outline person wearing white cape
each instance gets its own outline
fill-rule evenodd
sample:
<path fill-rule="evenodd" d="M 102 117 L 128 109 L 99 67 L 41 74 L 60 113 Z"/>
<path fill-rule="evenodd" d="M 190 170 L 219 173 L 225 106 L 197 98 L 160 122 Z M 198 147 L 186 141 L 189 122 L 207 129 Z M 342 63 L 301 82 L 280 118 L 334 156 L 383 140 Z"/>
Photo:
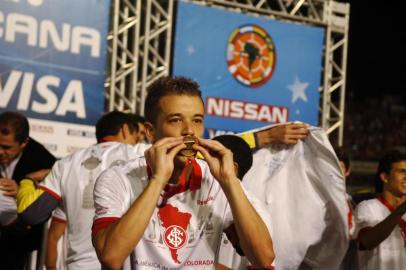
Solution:
<path fill-rule="evenodd" d="M 271 225 L 275 255 L 274 267 L 279 270 L 298 269 L 305 269 L 309 267 L 313 269 L 338 269 L 348 247 L 349 239 L 349 233 L 347 223 L 348 206 L 346 200 L 345 181 L 340 169 L 339 162 L 325 133 L 321 128 L 310 127 L 308 136 L 294 145 L 274 144 L 264 147 L 255 153 L 253 165 L 243 179 L 243 185 L 265 204 L 272 221 Z M 239 257 L 234 251 L 231 245 L 225 245 L 223 241 L 219 257 L 219 262 L 233 269 L 247 269 L 248 261 L 243 257 Z M 269 126 L 262 129 L 270 129 Z"/>

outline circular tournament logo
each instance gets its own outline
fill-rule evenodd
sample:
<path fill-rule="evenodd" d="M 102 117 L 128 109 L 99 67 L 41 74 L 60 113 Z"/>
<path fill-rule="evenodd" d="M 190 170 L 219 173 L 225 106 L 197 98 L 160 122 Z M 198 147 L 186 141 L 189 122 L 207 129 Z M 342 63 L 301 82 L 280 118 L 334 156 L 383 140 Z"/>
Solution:
<path fill-rule="evenodd" d="M 187 232 L 181 227 L 176 225 L 172 225 L 165 230 L 164 237 L 165 244 L 170 248 L 173 249 L 178 249 L 184 246 L 184 245 L 187 241 L 188 235 L 187 237 Z"/>
<path fill-rule="evenodd" d="M 272 75 L 275 67 L 276 57 L 275 48 L 272 39 L 265 30 L 257 25 L 244 25 L 234 30 L 228 40 L 227 51 L 227 63 L 229 71 L 236 80 L 246 86 L 253 87 L 259 87 L 268 81 Z"/>

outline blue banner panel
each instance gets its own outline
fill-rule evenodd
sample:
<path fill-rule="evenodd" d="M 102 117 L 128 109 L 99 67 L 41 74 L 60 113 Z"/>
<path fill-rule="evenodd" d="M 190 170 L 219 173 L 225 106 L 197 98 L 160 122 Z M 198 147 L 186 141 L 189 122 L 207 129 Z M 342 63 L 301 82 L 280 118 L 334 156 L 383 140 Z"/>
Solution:
<path fill-rule="evenodd" d="M 240 132 L 275 123 L 294 121 L 301 121 L 318 126 L 319 91 L 322 65 L 322 53 L 324 41 L 324 28 L 307 26 L 240 14 L 179 1 L 177 15 L 173 67 L 173 74 L 192 78 L 200 84 L 205 104 L 205 124 L 207 129 Z"/>
<path fill-rule="evenodd" d="M 0 2 L 0 111 L 10 110 L 19 111 L 30 118 L 85 125 L 93 125 L 103 112 L 104 106 L 104 86 L 107 49 L 106 39 L 108 28 L 110 4 L 110 0 L 9 0 Z"/>

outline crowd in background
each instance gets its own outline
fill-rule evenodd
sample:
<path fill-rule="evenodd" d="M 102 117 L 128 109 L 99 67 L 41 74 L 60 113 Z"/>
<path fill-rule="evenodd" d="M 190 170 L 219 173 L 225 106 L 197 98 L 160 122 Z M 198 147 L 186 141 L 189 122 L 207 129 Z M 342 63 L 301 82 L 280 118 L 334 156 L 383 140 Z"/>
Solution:
<path fill-rule="evenodd" d="M 388 149 L 399 147 L 406 147 L 406 100 L 405 95 L 385 95 L 384 93 L 380 96 L 365 96 L 362 98 L 355 98 L 350 94 L 346 103 L 344 134 L 344 146 L 351 154 L 352 160 L 369 161 L 377 161 L 382 152 Z"/>

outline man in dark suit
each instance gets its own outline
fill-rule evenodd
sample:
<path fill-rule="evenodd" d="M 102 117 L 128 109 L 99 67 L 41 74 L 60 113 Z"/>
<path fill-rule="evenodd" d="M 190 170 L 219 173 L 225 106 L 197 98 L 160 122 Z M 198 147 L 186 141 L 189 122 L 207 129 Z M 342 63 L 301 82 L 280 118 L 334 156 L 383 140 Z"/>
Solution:
<path fill-rule="evenodd" d="M 18 191 L 18 185 L 21 180 L 29 174 L 35 172 L 51 168 L 55 161 L 55 157 L 39 143 L 29 137 L 29 127 L 28 120 L 21 114 L 14 112 L 4 112 L 0 114 L 0 191 L 5 195 L 15 197 Z M 42 233 L 42 224 L 30 227 L 22 226 L 16 224 L 1 229 L 0 244 L 0 269 L 23 269 L 30 252 L 39 248 L 41 243 Z"/>

